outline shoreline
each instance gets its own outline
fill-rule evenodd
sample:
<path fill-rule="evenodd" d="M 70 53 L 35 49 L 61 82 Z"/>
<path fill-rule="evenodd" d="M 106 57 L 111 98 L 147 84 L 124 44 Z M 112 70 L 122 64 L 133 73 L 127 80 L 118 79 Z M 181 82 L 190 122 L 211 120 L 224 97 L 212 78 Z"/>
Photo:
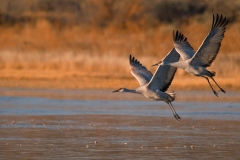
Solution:
<path fill-rule="evenodd" d="M 137 88 L 139 85 L 135 78 L 130 73 L 126 74 L 122 73 L 117 74 L 97 73 L 90 73 L 92 74 L 78 72 L 74 71 L 41 71 L 13 70 L 7 70 L 3 71 L 0 71 L 0 88 L 42 88 L 65 89 L 115 89 L 123 87 L 130 88 Z M 188 74 L 182 74 L 185 72 L 177 72 L 173 80 L 171 85 L 168 90 L 183 90 L 190 91 L 194 90 L 205 91 L 211 91 L 210 87 L 205 79 Z M 240 91 L 240 77 L 233 77 L 229 78 L 225 77 L 220 77 L 216 76 L 215 79 L 220 86 L 227 91 Z M 212 85 L 216 91 L 219 91 L 219 88 L 210 80 Z"/>

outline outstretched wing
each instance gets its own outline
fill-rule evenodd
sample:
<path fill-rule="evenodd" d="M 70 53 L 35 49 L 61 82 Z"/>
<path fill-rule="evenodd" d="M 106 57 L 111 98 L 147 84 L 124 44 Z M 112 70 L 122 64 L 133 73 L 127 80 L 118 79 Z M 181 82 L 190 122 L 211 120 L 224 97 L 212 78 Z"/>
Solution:
<path fill-rule="evenodd" d="M 195 52 L 194 50 L 187 40 L 187 39 L 182 33 L 177 30 L 175 34 L 175 31 L 173 31 L 173 40 L 174 46 L 176 50 L 180 55 L 183 60 L 191 59 L 193 56 Z"/>
<path fill-rule="evenodd" d="M 228 21 L 225 16 L 224 19 L 222 15 L 219 17 L 218 13 L 215 20 L 214 14 L 213 17 L 212 27 L 208 35 L 205 39 L 200 47 L 194 56 L 193 56 L 191 61 L 190 64 L 195 64 L 205 66 L 210 66 L 211 64 L 215 59 L 219 51 L 221 44 L 221 42 L 224 36 L 224 34 L 226 30 L 226 26 L 228 23 Z"/>
<path fill-rule="evenodd" d="M 152 73 L 145 68 L 139 61 L 130 55 L 129 60 L 130 64 L 131 74 L 136 78 L 140 85 L 142 85 L 146 84 L 150 81 L 152 77 Z"/>
<path fill-rule="evenodd" d="M 167 90 L 171 84 L 172 81 L 174 77 L 175 73 L 177 69 L 176 67 L 169 66 L 165 66 L 159 65 L 158 68 L 152 78 L 150 82 L 148 87 L 153 90 L 159 90 L 163 92 L 167 91 Z M 180 56 L 177 51 L 173 48 L 167 55 L 164 59 L 163 61 L 170 62 L 177 62 L 179 60 Z"/>

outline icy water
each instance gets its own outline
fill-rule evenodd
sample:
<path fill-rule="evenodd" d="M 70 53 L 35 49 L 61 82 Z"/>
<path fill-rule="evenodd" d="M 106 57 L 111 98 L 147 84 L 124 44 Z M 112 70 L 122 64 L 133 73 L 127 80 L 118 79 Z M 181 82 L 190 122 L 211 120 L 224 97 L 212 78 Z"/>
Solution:
<path fill-rule="evenodd" d="M 240 159 L 239 151 L 240 147 L 240 97 L 238 92 L 229 92 L 226 94 L 220 94 L 218 98 L 209 92 L 197 92 L 193 91 L 185 92 L 182 91 L 176 92 L 177 98 L 173 104 L 177 112 L 183 120 L 177 121 L 173 116 L 168 106 L 163 102 L 157 102 L 148 100 L 140 95 L 113 93 L 109 90 L 58 90 L 44 89 L 40 90 L 28 89 L 15 89 L 1 88 L 0 93 L 0 159 Z"/>

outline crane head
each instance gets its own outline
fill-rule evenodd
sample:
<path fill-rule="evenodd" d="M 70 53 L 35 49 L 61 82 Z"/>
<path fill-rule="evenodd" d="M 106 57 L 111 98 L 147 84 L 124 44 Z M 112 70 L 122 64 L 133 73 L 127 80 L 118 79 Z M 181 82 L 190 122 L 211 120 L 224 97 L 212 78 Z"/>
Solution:
<path fill-rule="evenodd" d="M 161 61 L 157 63 L 151 66 L 157 66 L 161 64 L 163 62 Z"/>
<path fill-rule="evenodd" d="M 124 89 L 122 88 L 120 88 L 114 91 L 112 92 L 123 92 Z"/>

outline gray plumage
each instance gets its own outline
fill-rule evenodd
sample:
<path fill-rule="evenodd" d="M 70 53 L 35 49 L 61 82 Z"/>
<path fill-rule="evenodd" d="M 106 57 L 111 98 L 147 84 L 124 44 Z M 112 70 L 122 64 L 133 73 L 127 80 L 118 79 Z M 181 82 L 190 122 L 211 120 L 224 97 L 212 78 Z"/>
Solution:
<path fill-rule="evenodd" d="M 217 13 L 216 20 L 213 14 L 213 20 L 212 27 L 208 35 L 205 39 L 200 47 L 197 51 L 192 58 L 191 63 L 193 65 L 200 65 L 206 67 L 210 66 L 215 59 L 219 51 L 221 44 L 223 37 L 224 39 L 224 34 L 226 30 L 226 26 L 228 23 L 228 21 L 225 16 L 224 19 L 222 15 L 221 14 L 220 19 Z"/>
<path fill-rule="evenodd" d="M 139 61 L 130 55 L 129 60 L 131 72 L 132 75 L 136 78 L 140 85 L 144 85 L 148 83 L 151 79 L 152 77 L 152 73 L 145 68 Z"/>
<path fill-rule="evenodd" d="M 161 66 L 160 68 L 159 66 L 152 78 L 150 82 L 149 83 L 149 88 L 153 90 L 156 89 L 157 89 L 163 92 L 167 91 L 167 90 L 171 84 L 171 83 L 173 79 L 177 69 L 176 67 L 166 66 Z M 180 57 L 179 55 L 174 48 L 167 54 L 163 61 L 173 62 L 177 62 L 178 61 Z"/>
<path fill-rule="evenodd" d="M 181 119 L 177 113 L 176 112 L 171 103 L 175 98 L 175 93 L 173 92 L 166 93 L 167 90 L 171 84 L 177 69 L 176 67 L 166 66 L 158 66 L 157 70 L 155 71 L 154 75 L 149 71 L 136 59 L 130 55 L 129 59 L 131 72 L 134 77 L 136 78 L 140 85 L 137 89 L 131 90 L 132 89 L 121 88 L 117 90 L 113 91 L 114 92 L 127 92 L 141 94 L 150 99 L 153 100 L 166 102 L 169 106 L 174 116 L 177 120 Z M 175 62 L 179 60 L 180 56 L 174 48 L 167 54 L 167 55 L 164 59 L 164 61 Z"/>
<path fill-rule="evenodd" d="M 213 92 L 217 97 L 218 95 L 216 91 L 215 91 L 210 83 L 208 78 L 211 78 L 219 88 L 221 91 L 225 93 L 225 92 L 216 82 L 212 76 L 216 76 L 214 71 L 209 71 L 205 68 L 209 66 L 210 66 L 215 59 L 219 51 L 224 34 L 226 30 L 226 26 L 228 22 L 229 21 L 225 18 L 227 17 L 219 16 L 217 13 L 216 18 L 213 14 L 213 20 L 211 29 L 209 33 L 198 50 L 197 49 L 196 53 L 187 40 L 187 38 L 181 33 L 179 31 L 173 32 L 173 38 L 174 46 L 177 52 L 181 55 L 182 61 L 171 63 L 172 62 L 160 63 L 163 65 L 173 66 L 176 67 L 181 68 L 190 73 L 196 76 L 200 76 L 206 79 L 208 82 Z"/>

